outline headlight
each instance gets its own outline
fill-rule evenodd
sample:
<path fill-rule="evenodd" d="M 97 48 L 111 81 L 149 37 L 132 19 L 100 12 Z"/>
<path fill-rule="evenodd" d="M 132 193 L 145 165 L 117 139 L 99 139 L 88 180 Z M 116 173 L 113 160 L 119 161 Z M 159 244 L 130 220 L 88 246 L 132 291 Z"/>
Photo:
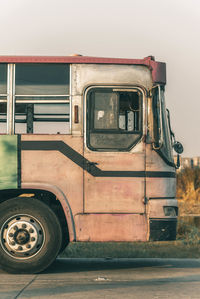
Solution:
<path fill-rule="evenodd" d="M 165 216 L 167 216 L 176 217 L 178 213 L 178 208 L 177 207 L 165 206 L 164 208 L 163 206 Z"/>

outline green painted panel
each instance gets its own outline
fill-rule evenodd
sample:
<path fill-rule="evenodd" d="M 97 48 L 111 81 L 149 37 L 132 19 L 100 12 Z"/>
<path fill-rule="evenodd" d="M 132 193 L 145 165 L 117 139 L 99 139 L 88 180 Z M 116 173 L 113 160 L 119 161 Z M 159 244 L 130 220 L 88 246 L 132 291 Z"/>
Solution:
<path fill-rule="evenodd" d="M 17 188 L 18 184 L 17 185 L 18 171 L 18 164 L 17 159 L 18 161 L 17 146 L 17 136 L 3 135 L 1 135 L 0 138 L 0 190 L 5 189 L 13 188 Z"/>

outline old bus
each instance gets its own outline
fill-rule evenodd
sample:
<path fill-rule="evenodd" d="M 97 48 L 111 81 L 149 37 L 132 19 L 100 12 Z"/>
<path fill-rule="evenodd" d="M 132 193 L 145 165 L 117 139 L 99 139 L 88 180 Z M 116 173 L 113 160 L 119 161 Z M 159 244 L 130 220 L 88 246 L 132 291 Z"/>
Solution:
<path fill-rule="evenodd" d="M 169 240 L 175 240 L 178 209 L 176 197 L 176 173 L 172 152 L 173 146 L 181 152 L 181 145 L 174 142 L 174 136 L 170 128 L 169 115 L 166 111 L 165 104 L 166 63 L 156 62 L 152 56 L 142 59 L 118 59 L 77 56 L 59 57 L 28 57 L 0 56 L 0 237 L 0 264 L 7 272 L 30 273 L 40 272 L 50 265 L 69 242 L 87 242 Z"/>

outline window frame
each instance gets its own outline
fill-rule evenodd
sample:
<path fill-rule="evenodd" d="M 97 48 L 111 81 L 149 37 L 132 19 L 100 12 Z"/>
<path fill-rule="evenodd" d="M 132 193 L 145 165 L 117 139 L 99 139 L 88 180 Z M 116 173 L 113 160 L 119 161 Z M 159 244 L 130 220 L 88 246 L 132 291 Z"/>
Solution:
<path fill-rule="evenodd" d="M 8 104 L 7 105 L 8 101 L 8 95 L 7 93 L 3 94 L 5 93 L 0 93 L 0 103 L 5 103 L 6 105 L 6 113 L 1 113 L 1 115 L 5 115 L 6 116 L 5 121 L 1 120 L 0 119 L 0 123 L 6 123 L 6 132 L 4 133 L 0 133 L 2 134 L 6 134 L 8 130 L 8 106 L 7 108 Z M 8 63 L 1 63 L 4 64 L 7 66 L 6 71 L 6 90 L 8 90 L 8 82 L 9 84 L 8 79 Z"/>
<path fill-rule="evenodd" d="M 145 102 L 144 100 L 145 96 L 145 91 L 139 86 L 109 85 L 94 85 L 86 88 L 84 93 L 85 111 L 84 116 L 85 114 L 84 129 L 84 142 L 87 148 L 92 151 L 105 152 L 129 152 L 141 141 L 142 137 L 144 134 L 145 126 L 143 121 L 145 118 L 145 106 L 144 108 Z M 97 129 L 92 131 L 93 132 L 104 133 L 110 134 L 133 135 L 139 134 L 136 140 L 131 143 L 131 145 L 124 149 L 114 148 L 95 148 L 90 145 L 90 121 L 89 119 L 91 110 L 87 108 L 89 107 L 88 102 L 91 100 L 88 97 L 89 92 L 94 89 L 112 89 L 114 93 L 115 92 L 135 92 L 139 93 L 139 97 L 141 100 L 139 103 L 139 107 L 140 119 L 139 121 L 140 129 L 136 134 L 132 131 L 123 131 L 123 129 L 114 130 L 104 129 Z"/>
<path fill-rule="evenodd" d="M 4 100 L 4 102 L 7 102 L 7 130 L 6 134 L 13 135 L 19 133 L 15 133 L 15 104 L 66 104 L 64 103 L 69 104 L 69 133 L 66 134 L 71 134 L 72 130 L 72 124 L 71 101 L 71 64 L 67 64 L 69 65 L 69 93 L 67 94 L 61 95 L 50 95 L 52 94 L 46 95 L 45 94 L 31 95 L 32 94 L 22 95 L 16 94 L 15 90 L 16 82 L 16 67 L 17 63 L 13 64 L 9 63 L 8 65 L 7 63 L 7 95 L 6 93 L 7 100 Z M 30 99 L 31 97 L 38 98 L 52 98 L 47 100 L 43 99 Z M 43 135 L 47 134 L 51 134 L 54 135 L 54 133 L 41 133 Z M 0 100 L 2 103 L 1 97 L 0 95 Z M 40 63 L 44 65 L 46 64 L 44 63 Z M 28 133 L 24 133 L 22 134 L 26 134 Z M 54 65 L 54 63 L 51 64 Z"/>

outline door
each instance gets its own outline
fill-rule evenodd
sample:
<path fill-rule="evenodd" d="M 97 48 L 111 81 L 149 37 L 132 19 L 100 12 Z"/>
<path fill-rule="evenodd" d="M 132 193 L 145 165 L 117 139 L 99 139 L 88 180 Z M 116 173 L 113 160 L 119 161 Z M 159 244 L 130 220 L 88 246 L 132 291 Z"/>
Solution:
<path fill-rule="evenodd" d="M 109 213 L 116 214 L 120 213 L 143 214 L 145 211 L 144 199 L 145 195 L 145 144 L 142 139 L 144 128 L 143 124 L 144 114 L 143 104 L 144 100 L 143 92 L 139 89 L 131 89 L 111 87 L 91 87 L 86 91 L 85 98 L 85 111 L 86 115 L 84 155 L 85 160 L 84 181 L 84 213 Z"/>

